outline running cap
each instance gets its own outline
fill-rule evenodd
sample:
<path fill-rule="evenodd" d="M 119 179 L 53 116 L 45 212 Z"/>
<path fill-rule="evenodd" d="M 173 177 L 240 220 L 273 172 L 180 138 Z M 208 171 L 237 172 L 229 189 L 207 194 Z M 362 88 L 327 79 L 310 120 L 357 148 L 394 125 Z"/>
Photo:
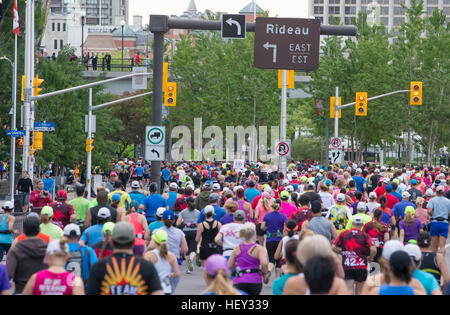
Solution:
<path fill-rule="evenodd" d="M 293 192 L 294 190 L 293 186 L 291 185 L 290 185 L 286 187 L 286 190 L 289 192 Z"/>
<path fill-rule="evenodd" d="M 337 195 L 337 201 L 338 201 L 342 202 L 346 200 L 346 198 L 344 194 L 341 193 Z"/>
<path fill-rule="evenodd" d="M 237 192 L 239 190 L 244 190 L 244 187 L 240 185 L 239 185 L 237 187 L 236 185 L 233 189 L 233 192 Z"/>
<path fill-rule="evenodd" d="M 170 210 L 166 210 L 163 214 L 163 219 L 166 220 L 173 220 L 175 219 L 175 215 L 174 212 Z"/>
<path fill-rule="evenodd" d="M 221 196 L 219 194 L 215 193 L 211 193 L 209 197 L 209 201 L 212 203 L 217 201 L 221 199 Z"/>
<path fill-rule="evenodd" d="M 434 191 L 430 188 L 429 187 L 426 191 L 426 196 L 434 196 Z"/>
<path fill-rule="evenodd" d="M 280 193 L 280 198 L 285 199 L 289 198 L 289 192 L 285 190 Z"/>
<path fill-rule="evenodd" d="M 111 172 L 110 175 L 110 177 L 115 176 L 117 176 L 117 173 L 115 172 Z"/>
<path fill-rule="evenodd" d="M 227 272 L 228 268 L 228 264 L 226 259 L 224 256 L 217 254 L 216 254 L 209 256 L 205 263 L 204 271 L 211 276 L 216 276 L 218 270 L 223 270 L 221 271 L 225 274 Z"/>
<path fill-rule="evenodd" d="M 157 244 L 161 244 L 161 242 L 167 242 L 168 240 L 168 235 L 166 231 L 159 229 L 152 234 L 152 238 Z"/>
<path fill-rule="evenodd" d="M 397 178 L 395 178 L 395 180 L 394 178 L 392 182 L 397 184 L 397 186 L 400 182 L 401 181 Z"/>
<path fill-rule="evenodd" d="M 412 179 L 410 183 L 412 184 L 410 185 L 417 185 L 417 183 L 418 183 L 416 179 Z"/>
<path fill-rule="evenodd" d="M 53 217 L 53 211 L 52 207 L 48 206 L 44 206 L 41 211 L 41 215 L 46 215 L 50 218 Z"/>
<path fill-rule="evenodd" d="M 402 194 L 402 198 L 404 199 L 408 199 L 412 196 L 406 191 L 405 190 Z"/>
<path fill-rule="evenodd" d="M 374 171 L 375 173 L 379 173 L 380 171 L 377 167 Z"/>
<path fill-rule="evenodd" d="M 361 168 L 357 168 L 356 171 L 356 173 L 362 173 L 362 169 Z"/>
<path fill-rule="evenodd" d="M 177 189 L 178 187 L 178 186 L 175 182 L 171 182 L 173 183 L 170 183 L 169 188 L 173 189 Z"/>
<path fill-rule="evenodd" d="M 57 194 L 56 199 L 62 199 L 67 200 L 67 192 L 64 190 L 59 190 Z"/>
<path fill-rule="evenodd" d="M 244 211 L 240 210 L 238 210 L 234 213 L 233 218 L 236 220 L 241 221 L 245 219 L 245 215 Z"/>
<path fill-rule="evenodd" d="M 404 249 L 408 254 L 411 257 L 417 262 L 421 260 L 422 256 L 421 250 L 420 249 L 418 245 L 414 244 L 407 244 Z"/>
<path fill-rule="evenodd" d="M 204 212 L 205 214 L 209 214 L 210 213 L 214 214 L 214 207 L 210 205 L 209 205 L 205 207 Z"/>
<path fill-rule="evenodd" d="M 266 186 L 264 189 L 264 192 L 271 193 L 272 192 L 272 188 L 270 186 Z"/>
<path fill-rule="evenodd" d="M 113 241 L 120 244 L 125 244 L 129 243 L 134 242 L 135 238 L 135 234 L 133 225 L 127 222 L 119 222 L 115 224 L 112 236 Z"/>
<path fill-rule="evenodd" d="M 414 215 L 415 211 L 415 209 L 411 206 L 407 206 L 405 209 L 405 214 L 409 214 L 407 213 Z"/>
<path fill-rule="evenodd" d="M 214 183 L 212 188 L 215 192 L 216 191 L 220 190 L 220 184 L 219 183 L 215 183 L 215 185 Z"/>
<path fill-rule="evenodd" d="M 64 252 L 67 254 L 69 254 L 69 249 L 67 245 L 68 244 L 64 244 L 64 248 L 62 250 L 61 245 L 59 238 L 54 240 L 52 240 L 48 245 L 46 250 L 46 254 L 44 258 L 44 263 L 48 263 L 48 257 L 49 255 L 53 255 L 58 253 L 62 253 Z"/>
<path fill-rule="evenodd" d="M 13 202 L 9 201 L 6 201 L 4 205 L 3 204 L 2 209 L 6 210 L 10 210 L 14 209 L 14 205 Z"/>
<path fill-rule="evenodd" d="M 365 212 L 367 209 L 366 203 L 364 202 L 360 202 L 357 204 L 357 208 L 358 212 L 363 212 L 361 211 Z"/>
<path fill-rule="evenodd" d="M 388 183 L 390 182 L 388 178 L 383 178 L 382 182 L 386 184 L 390 184 Z"/>
<path fill-rule="evenodd" d="M 327 186 L 331 186 L 332 182 L 330 179 L 327 179 L 325 183 Z"/>
<path fill-rule="evenodd" d="M 166 210 L 167 209 L 163 207 L 159 207 L 156 212 L 156 216 L 160 217 L 161 218 L 162 218 L 164 213 Z"/>
<path fill-rule="evenodd" d="M 111 217 L 111 214 L 109 209 L 105 207 L 101 207 L 103 208 L 100 208 L 98 212 L 97 217 L 101 218 L 106 219 Z"/>
<path fill-rule="evenodd" d="M 121 195 L 119 194 L 113 194 L 111 198 L 112 201 L 120 201 L 121 197 Z"/>
<path fill-rule="evenodd" d="M 113 222 L 108 222 L 104 224 L 102 229 L 102 233 L 106 234 L 109 231 L 111 234 L 112 235 L 115 225 L 115 223 Z"/>
<path fill-rule="evenodd" d="M 393 189 L 392 185 L 386 185 L 385 188 L 386 191 L 392 191 Z"/>
<path fill-rule="evenodd" d="M 391 240 L 387 242 L 386 242 L 383 249 L 382 256 L 384 258 L 387 260 L 390 260 L 391 255 L 395 252 L 400 251 L 404 251 L 404 247 L 403 243 L 398 240 Z"/>
<path fill-rule="evenodd" d="M 133 181 L 131 185 L 131 188 L 140 188 L 139 182 L 137 181 Z"/>
<path fill-rule="evenodd" d="M 377 199 L 377 194 L 374 192 L 370 192 L 369 197 L 369 199 Z"/>
<path fill-rule="evenodd" d="M 73 223 L 71 223 L 64 227 L 64 235 L 70 237 L 80 236 L 81 235 L 81 231 L 79 226 Z"/>
<path fill-rule="evenodd" d="M 357 215 L 353 217 L 352 223 L 356 225 L 362 225 L 364 222 L 364 218 L 362 217 L 363 216 Z"/>
<path fill-rule="evenodd" d="M 442 185 L 441 185 L 436 188 L 436 192 L 441 193 L 445 192 L 445 187 Z"/>
<path fill-rule="evenodd" d="M 262 194 L 262 198 L 271 199 L 271 197 L 270 193 L 264 191 Z"/>

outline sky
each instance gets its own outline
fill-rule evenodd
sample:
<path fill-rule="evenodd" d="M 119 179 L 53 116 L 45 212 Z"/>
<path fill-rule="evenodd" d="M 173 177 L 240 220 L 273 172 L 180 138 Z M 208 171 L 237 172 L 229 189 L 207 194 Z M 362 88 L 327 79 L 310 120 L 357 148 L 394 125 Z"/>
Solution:
<path fill-rule="evenodd" d="M 188 7 L 190 0 L 129 0 L 129 20 L 131 25 L 133 15 L 139 15 L 143 16 L 143 25 L 148 24 L 150 14 L 177 15 L 181 15 Z M 308 0 L 254 0 L 263 10 L 269 10 L 270 16 L 287 17 L 301 17 L 306 18 L 308 14 Z M 195 0 L 197 11 L 203 12 L 207 9 L 216 12 L 218 11 L 233 14 L 237 13 L 253 0 Z"/>

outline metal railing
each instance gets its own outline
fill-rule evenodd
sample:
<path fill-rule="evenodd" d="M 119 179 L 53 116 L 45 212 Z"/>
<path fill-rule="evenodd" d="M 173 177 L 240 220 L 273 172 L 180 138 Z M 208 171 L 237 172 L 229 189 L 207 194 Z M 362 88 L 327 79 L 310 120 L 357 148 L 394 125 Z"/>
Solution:
<path fill-rule="evenodd" d="M 83 62 L 83 65 L 87 71 L 106 71 L 127 72 L 131 72 L 135 66 L 146 66 L 146 60 L 141 58 L 140 63 L 136 63 L 134 58 L 124 58 L 122 63 L 122 58 L 112 58 L 110 63 L 108 64 L 103 58 L 99 58 L 96 65 L 94 65 L 91 58 L 88 63 Z M 150 68 L 150 65 L 147 66 Z"/>

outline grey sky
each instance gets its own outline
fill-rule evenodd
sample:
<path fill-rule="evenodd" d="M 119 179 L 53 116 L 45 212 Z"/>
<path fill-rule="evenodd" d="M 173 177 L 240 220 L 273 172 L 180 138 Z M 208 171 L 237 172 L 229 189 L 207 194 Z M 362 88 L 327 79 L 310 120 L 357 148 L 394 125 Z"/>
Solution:
<path fill-rule="evenodd" d="M 130 13 L 129 20 L 131 25 L 133 15 L 143 15 L 143 24 L 148 24 L 149 14 L 181 15 L 187 8 L 190 0 L 129 0 L 130 6 Z M 270 16 L 287 17 L 307 17 L 308 0 L 256 0 L 256 2 L 263 10 L 269 10 Z M 231 13 L 237 13 L 253 0 L 195 0 L 197 10 L 203 12 L 207 9 L 214 11 L 217 11 Z"/>

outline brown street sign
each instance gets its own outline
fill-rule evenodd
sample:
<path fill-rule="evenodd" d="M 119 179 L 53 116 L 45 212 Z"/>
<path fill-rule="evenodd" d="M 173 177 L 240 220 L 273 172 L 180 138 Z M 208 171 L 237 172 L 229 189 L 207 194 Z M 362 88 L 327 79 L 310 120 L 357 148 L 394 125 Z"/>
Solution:
<path fill-rule="evenodd" d="M 269 69 L 308 70 L 316 70 L 319 65 L 320 35 L 320 21 L 316 19 L 282 18 L 257 18 L 255 28 L 254 55 L 254 66 L 258 68 Z"/>

